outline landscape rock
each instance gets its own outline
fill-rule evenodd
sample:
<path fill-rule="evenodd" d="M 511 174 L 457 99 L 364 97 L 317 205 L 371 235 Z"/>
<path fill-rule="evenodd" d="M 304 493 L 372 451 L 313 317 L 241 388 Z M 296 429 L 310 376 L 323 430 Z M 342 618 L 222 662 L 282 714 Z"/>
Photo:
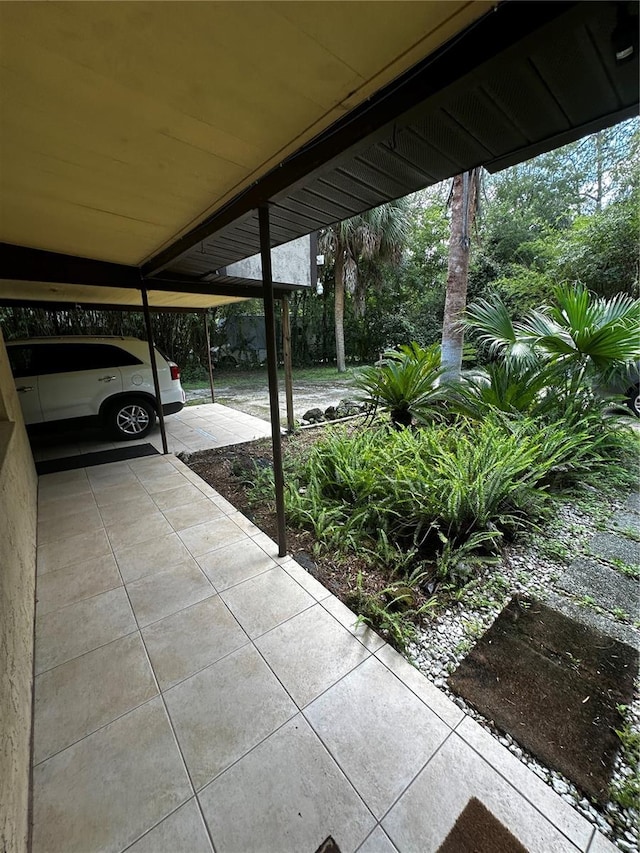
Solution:
<path fill-rule="evenodd" d="M 317 566 L 308 553 L 304 551 L 299 551 L 293 554 L 294 559 L 310 574 L 317 579 L 319 575 Z"/>
<path fill-rule="evenodd" d="M 306 421 L 308 423 L 321 423 L 325 421 L 324 414 L 321 409 L 317 408 L 312 409 L 308 410 L 303 414 L 303 421 Z"/>
<path fill-rule="evenodd" d="M 338 418 L 353 416 L 361 413 L 364 410 L 360 403 L 346 399 L 342 399 L 339 403 L 336 412 Z"/>

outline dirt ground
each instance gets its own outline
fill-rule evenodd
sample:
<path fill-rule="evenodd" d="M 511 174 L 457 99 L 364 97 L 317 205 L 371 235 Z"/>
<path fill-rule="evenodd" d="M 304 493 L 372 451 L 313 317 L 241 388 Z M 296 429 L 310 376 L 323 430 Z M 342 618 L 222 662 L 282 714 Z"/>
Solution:
<path fill-rule="evenodd" d="M 305 412 L 313 408 L 320 408 L 324 411 L 329 405 L 336 405 L 344 398 L 353 398 L 355 391 L 349 382 L 322 381 L 318 380 L 313 382 L 294 382 L 293 391 L 294 417 L 300 422 Z M 267 386 L 252 389 L 238 388 L 226 383 L 223 378 L 214 385 L 215 402 L 222 404 L 265 420 L 270 420 L 270 410 L 268 390 Z M 210 401 L 210 392 L 208 387 L 187 392 L 187 400 L 200 403 Z M 280 415 L 282 420 L 286 420 L 286 405 L 284 387 L 281 383 L 279 391 Z"/>

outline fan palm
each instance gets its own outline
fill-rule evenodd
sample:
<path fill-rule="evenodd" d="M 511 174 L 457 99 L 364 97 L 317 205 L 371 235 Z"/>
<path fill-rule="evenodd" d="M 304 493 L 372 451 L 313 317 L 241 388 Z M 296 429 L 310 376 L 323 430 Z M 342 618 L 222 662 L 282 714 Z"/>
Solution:
<path fill-rule="evenodd" d="M 586 374 L 600 376 L 640 358 L 640 301 L 622 293 L 608 299 L 596 298 L 580 284 L 572 287 L 564 285 L 554 289 L 556 305 L 542 307 L 527 314 L 520 323 L 512 322 L 504 305 L 497 296 L 492 301 L 481 300 L 467 309 L 465 325 L 480 332 L 480 339 L 487 344 L 493 354 L 500 353 L 505 359 L 528 362 L 541 361 L 555 366 L 559 371 L 582 377 Z"/>

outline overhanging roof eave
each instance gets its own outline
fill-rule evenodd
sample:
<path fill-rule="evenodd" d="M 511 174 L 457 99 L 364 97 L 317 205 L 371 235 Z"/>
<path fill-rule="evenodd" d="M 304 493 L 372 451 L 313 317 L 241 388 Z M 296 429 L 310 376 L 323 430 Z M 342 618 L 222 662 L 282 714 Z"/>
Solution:
<path fill-rule="evenodd" d="M 194 278 L 184 277 L 143 278 L 138 268 L 6 244 L 0 244 L 0 279 L 14 284 L 12 294 L 0 299 L 1 305 L 36 304 L 51 307 L 52 303 L 70 305 L 117 306 L 122 309 L 141 310 L 141 290 L 146 290 L 151 296 L 153 310 L 190 310 L 197 311 L 240 299 L 260 298 L 264 295 L 262 281 L 224 275 L 207 282 Z M 286 283 L 275 283 L 274 292 L 277 298 L 305 286 Z M 34 296 L 22 300 L 19 295 L 20 284 Z M 112 299 L 113 291 L 126 292 L 124 300 Z M 180 299 L 181 305 L 175 305 L 176 298 Z M 206 303 L 209 296 L 212 300 L 210 306 Z M 192 297 L 191 305 L 185 304 Z"/>
<path fill-rule="evenodd" d="M 298 185 L 310 181 L 315 174 L 328 168 L 331 163 L 352 155 L 359 145 L 370 146 L 389 124 L 441 89 L 471 72 L 476 66 L 565 13 L 577 4 L 574 0 L 559 0 L 553 3 L 530 3 L 507 0 L 485 15 L 355 109 L 258 180 L 252 186 L 140 266 L 144 275 L 150 277 L 161 272 L 208 237 L 241 219 L 262 205 L 277 201 L 282 194 L 294 191 Z"/>

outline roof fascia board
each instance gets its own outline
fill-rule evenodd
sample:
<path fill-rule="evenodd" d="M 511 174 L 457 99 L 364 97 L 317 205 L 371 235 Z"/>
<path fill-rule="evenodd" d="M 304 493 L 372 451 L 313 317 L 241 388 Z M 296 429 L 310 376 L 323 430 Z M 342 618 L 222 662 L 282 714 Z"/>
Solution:
<path fill-rule="evenodd" d="M 138 268 L 8 244 L 0 242 L 0 280 L 64 285 L 95 286 L 110 288 L 130 289 L 190 294 L 237 297 L 242 298 L 260 298 L 262 294 L 262 281 L 223 276 L 212 283 L 186 277 L 143 279 Z M 282 295 L 309 286 L 278 283 L 275 290 Z"/>
<path fill-rule="evenodd" d="M 549 150 L 555 149 L 603 129 L 602 118 L 600 118 L 544 140 L 543 142 L 535 143 L 512 152 L 508 155 L 494 160 L 485 162 L 484 166 L 491 174 L 533 158 Z M 638 104 L 624 108 L 608 116 L 607 128 L 620 122 L 638 115 Z"/>
<path fill-rule="evenodd" d="M 275 199 L 284 192 L 293 190 L 297 183 L 308 179 L 316 171 L 345 156 L 346 152 L 364 140 L 370 145 L 374 134 L 418 104 L 467 74 L 483 62 L 565 13 L 576 5 L 576 0 L 541 3 L 534 0 L 506 0 L 498 6 L 376 94 L 296 152 L 215 213 L 142 265 L 143 276 L 148 277 L 158 273 L 197 244 L 254 209 Z"/>
<path fill-rule="evenodd" d="M 135 267 L 10 244 L 0 242 L 0 280 L 31 281 L 102 286 L 135 287 L 139 288 L 141 284 L 140 270 Z"/>
<path fill-rule="evenodd" d="M 262 282 L 249 279 L 244 279 L 228 276 L 221 276 L 216 280 L 209 282 L 204 282 L 194 279 L 182 278 L 178 279 L 168 278 L 153 278 L 143 280 L 143 285 L 150 293 L 155 291 L 187 293 L 201 295 L 230 296 L 244 298 L 262 298 L 263 292 Z M 309 290 L 308 285 L 299 285 L 278 283 L 274 288 L 274 293 L 284 295 L 299 290 Z"/>
<path fill-rule="evenodd" d="M 10 299 L 4 300 L 0 298 L 0 307 L 17 308 L 40 309 L 50 312 L 68 311 L 75 309 L 98 311 L 137 312 L 142 313 L 143 309 L 142 305 L 128 305 L 86 302 L 59 302 L 43 300 L 30 300 Z M 198 307 L 188 307 L 156 306 L 150 305 L 150 313 L 182 313 L 201 314 L 213 309 Z M 216 308 L 222 306 L 212 306 Z"/>

